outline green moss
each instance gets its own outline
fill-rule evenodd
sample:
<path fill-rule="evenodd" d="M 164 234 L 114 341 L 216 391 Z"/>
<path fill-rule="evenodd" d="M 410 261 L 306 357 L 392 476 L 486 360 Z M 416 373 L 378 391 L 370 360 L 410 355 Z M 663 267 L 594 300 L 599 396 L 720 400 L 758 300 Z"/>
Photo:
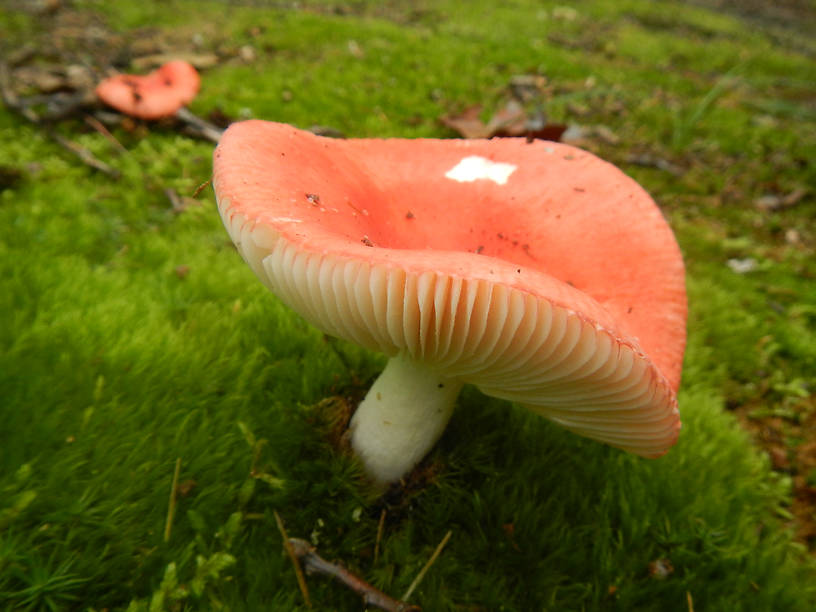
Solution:
<path fill-rule="evenodd" d="M 476 3 L 465 12 L 459 3 L 355 3 L 342 12 L 333 3 L 307 2 L 300 8 L 176 0 L 170 3 L 73 3 L 98 12 L 117 30 L 158 26 L 183 37 L 205 31 L 209 47 L 252 45 L 259 59 L 247 65 L 233 60 L 207 71 L 192 110 L 339 128 L 350 136 L 447 136 L 436 117 L 474 103 L 499 104 L 510 75 L 540 71 L 553 83 L 552 119 L 609 125 L 622 143 L 597 147 L 653 192 L 677 231 L 689 270 L 689 343 L 680 404 L 685 425 L 677 448 L 658 461 L 646 461 L 582 440 L 513 407 L 466 388 L 449 429 L 430 460 L 433 479 L 402 505 L 391 506 L 378 562 L 372 562 L 380 507 L 360 477 L 359 466 L 329 445 L 320 400 L 365 383 L 382 367 L 382 358 L 341 342 L 328 342 L 261 287 L 229 243 L 208 191 L 182 214 L 173 213 L 164 189 L 188 195 L 211 174 L 211 147 L 152 125 L 146 133 L 116 132 L 129 153 L 120 155 L 103 136 L 67 123 L 59 129 L 123 172 L 118 182 L 91 172 L 33 128 L 0 110 L 0 166 L 15 168 L 21 178 L 0 191 L 0 506 L 0 607 L 15 609 L 160 609 L 159 600 L 198 609 L 298 609 L 302 602 L 271 513 L 280 512 L 291 535 L 318 538 L 321 554 L 343 562 L 394 596 L 404 591 L 449 528 L 453 538 L 414 596 L 426 610 L 688 609 L 715 610 L 811 610 L 814 604 L 813 567 L 785 530 L 791 483 L 774 474 L 726 409 L 736 405 L 760 406 L 802 419 L 800 404 L 816 385 L 812 232 L 815 201 L 809 196 L 788 211 L 760 212 L 751 202 L 762 194 L 814 184 L 814 117 L 805 94 L 816 78 L 811 61 L 736 19 L 673 3 L 669 9 L 644 1 L 580 3 L 574 15 L 549 3 Z M 359 610 L 359 598 L 326 580 L 308 578 L 312 597 L 322 609 Z M 644 149 L 688 169 L 680 176 L 626 163 L 629 153 Z M 163 540 L 173 466 L 180 456 L 183 487 L 169 543 Z M 0 13 L 0 26 L 20 37 L 42 24 L 16 12 Z M 747 256 L 761 263 L 757 271 L 736 275 L 726 261 Z M 663 581 L 650 574 L 650 563 L 663 559 L 673 568 Z M 572 116 L 569 102 L 589 104 L 590 117 Z M 800 233 L 800 244 L 785 239 L 789 229 Z"/>

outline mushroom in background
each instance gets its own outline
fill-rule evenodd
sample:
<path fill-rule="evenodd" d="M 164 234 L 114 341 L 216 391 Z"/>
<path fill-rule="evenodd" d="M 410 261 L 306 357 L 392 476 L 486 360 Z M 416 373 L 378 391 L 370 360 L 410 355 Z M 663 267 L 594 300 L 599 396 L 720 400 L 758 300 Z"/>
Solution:
<path fill-rule="evenodd" d="M 476 140 L 330 140 L 278 123 L 250 121 L 231 125 L 215 151 L 213 184 L 222 220 L 243 258 L 267 287 L 311 323 L 327 333 L 387 354 L 389 361 L 350 421 L 352 446 L 372 479 L 381 486 L 401 479 L 425 456 L 444 432 L 462 385 L 472 383 L 486 394 L 518 403 L 577 433 L 646 457 L 658 457 L 676 442 L 680 427 L 676 398 L 685 346 L 686 300 L 683 259 L 670 228 L 647 193 L 617 168 L 580 149 L 556 143 L 518 139 Z"/>
<path fill-rule="evenodd" d="M 142 76 L 119 74 L 103 80 L 96 88 L 95 93 L 99 100 L 127 115 L 146 120 L 152 120 L 173 117 L 183 124 L 187 134 L 205 139 L 218 143 L 223 132 L 220 128 L 190 112 L 185 105 L 194 99 L 200 88 L 200 77 L 193 65 L 183 60 L 174 60 L 166 63 L 150 74 Z"/>
<path fill-rule="evenodd" d="M 99 100 L 125 114 L 138 118 L 150 120 L 173 116 L 180 109 L 194 99 L 200 88 L 200 78 L 197 71 L 190 63 L 180 60 L 175 60 L 167 63 L 150 73 L 144 76 L 120 74 L 107 78 L 98 84 L 95 91 Z"/>

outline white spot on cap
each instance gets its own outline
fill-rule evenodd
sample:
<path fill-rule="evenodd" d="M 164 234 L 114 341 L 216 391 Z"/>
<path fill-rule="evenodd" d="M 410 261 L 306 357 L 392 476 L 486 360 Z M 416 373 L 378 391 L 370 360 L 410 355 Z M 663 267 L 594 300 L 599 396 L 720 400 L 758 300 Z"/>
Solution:
<path fill-rule="evenodd" d="M 459 182 L 472 182 L 481 179 L 485 179 L 490 180 L 500 185 L 505 184 L 510 176 L 517 168 L 515 165 L 501 162 L 495 162 L 483 157 L 477 156 L 469 156 L 464 158 L 455 166 L 445 174 L 446 177 Z"/>

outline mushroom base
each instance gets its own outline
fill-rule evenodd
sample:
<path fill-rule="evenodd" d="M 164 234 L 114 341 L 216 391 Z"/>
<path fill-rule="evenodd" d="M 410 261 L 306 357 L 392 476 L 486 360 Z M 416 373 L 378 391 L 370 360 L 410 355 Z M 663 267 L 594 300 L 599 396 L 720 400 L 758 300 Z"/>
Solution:
<path fill-rule="evenodd" d="M 398 480 L 412 470 L 431 449 L 441 436 L 452 414 L 462 383 L 444 378 L 427 365 L 412 359 L 403 352 L 389 360 L 387 366 L 373 385 L 353 416 L 350 425 L 352 447 L 361 460 L 369 476 L 380 486 Z"/>

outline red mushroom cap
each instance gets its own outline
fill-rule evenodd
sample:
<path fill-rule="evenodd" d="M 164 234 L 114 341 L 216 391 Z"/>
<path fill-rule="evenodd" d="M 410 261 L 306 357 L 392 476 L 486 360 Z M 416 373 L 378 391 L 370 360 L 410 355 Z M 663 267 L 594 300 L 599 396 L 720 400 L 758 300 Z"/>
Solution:
<path fill-rule="evenodd" d="M 670 228 L 648 194 L 620 170 L 585 151 L 557 143 L 516 139 L 480 140 L 332 140 L 276 123 L 250 121 L 231 125 L 214 154 L 214 189 L 224 224 L 249 266 L 281 299 L 322 330 L 392 356 L 401 352 L 431 364 L 446 377 L 472 383 L 490 395 L 518 402 L 576 432 L 645 456 L 659 456 L 676 441 L 680 426 L 676 400 L 685 343 L 686 301 L 683 259 Z"/>
<path fill-rule="evenodd" d="M 186 61 L 176 60 L 167 63 L 145 76 L 120 74 L 104 79 L 96 88 L 96 95 L 101 101 L 125 114 L 144 119 L 157 119 L 170 116 L 195 98 L 200 86 L 200 78 L 195 68 Z"/>

